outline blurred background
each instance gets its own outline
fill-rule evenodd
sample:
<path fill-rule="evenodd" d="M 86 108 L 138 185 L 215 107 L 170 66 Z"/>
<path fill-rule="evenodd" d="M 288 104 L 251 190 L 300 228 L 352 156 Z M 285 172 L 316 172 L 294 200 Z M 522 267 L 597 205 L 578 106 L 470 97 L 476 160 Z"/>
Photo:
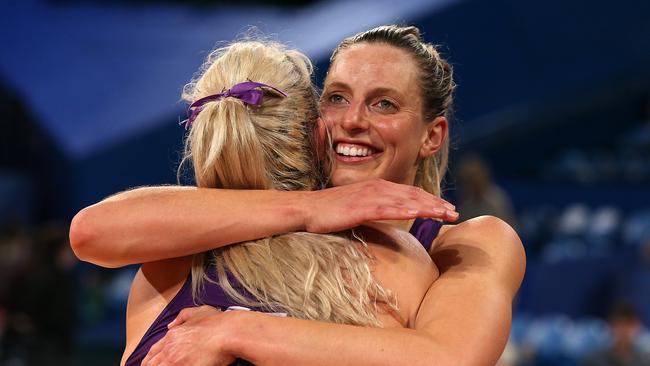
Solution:
<path fill-rule="evenodd" d="M 68 225 L 75 212 L 113 193 L 138 185 L 174 184 L 184 130 L 177 123 L 186 116 L 186 106 L 180 103 L 180 91 L 214 46 L 243 34 L 250 26 L 306 52 L 317 66 L 317 83 L 321 85 L 331 51 L 342 38 L 380 24 L 396 23 L 417 25 L 455 67 L 458 86 L 452 129 L 452 157 L 444 195 L 458 206 L 464 220 L 484 213 L 499 216 L 514 225 L 525 243 L 528 259 L 527 274 L 516 302 L 511 338 L 500 365 L 644 365 L 650 362 L 643 352 L 650 351 L 650 164 L 650 2 L 643 0 L 602 1 L 418 0 L 299 1 L 293 0 L 230 2 L 214 0 L 175 1 L 137 0 L 25 0 L 1 2 L 0 16 L 0 365 L 116 364 L 120 360 L 124 339 L 125 302 L 135 267 L 108 270 L 77 261 L 67 245 Z"/>

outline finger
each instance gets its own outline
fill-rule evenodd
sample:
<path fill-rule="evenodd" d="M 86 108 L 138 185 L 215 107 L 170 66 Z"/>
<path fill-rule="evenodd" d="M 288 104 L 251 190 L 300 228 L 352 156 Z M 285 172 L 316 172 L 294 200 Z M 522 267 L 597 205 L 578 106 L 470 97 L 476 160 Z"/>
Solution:
<path fill-rule="evenodd" d="M 429 210 L 423 210 L 419 213 L 419 217 L 426 217 L 439 219 L 445 221 L 456 221 L 459 217 L 459 213 L 455 211 L 440 207 L 435 207 Z"/>
<path fill-rule="evenodd" d="M 453 204 L 439 197 L 430 194 L 422 190 L 423 195 L 419 195 L 414 199 L 418 202 L 412 202 L 415 207 L 428 207 L 438 208 L 437 212 L 441 215 L 445 215 L 447 211 L 454 212 L 456 208 Z"/>
<path fill-rule="evenodd" d="M 145 357 L 141 363 L 141 366 L 150 366 L 154 364 L 150 362 L 154 356 L 153 354 L 152 356 L 151 350 Z"/>
<path fill-rule="evenodd" d="M 453 204 L 446 200 L 438 196 L 432 194 L 422 189 L 419 189 L 417 194 L 418 198 L 416 199 L 421 200 L 424 202 L 431 202 L 435 205 L 441 205 L 445 207 L 446 209 L 451 210 L 455 210 L 455 206 Z"/>
<path fill-rule="evenodd" d="M 460 214 L 456 211 L 447 211 L 446 213 L 446 217 L 445 221 L 454 222 L 458 220 L 460 216 Z"/>
<path fill-rule="evenodd" d="M 455 210 L 456 206 L 451 203 L 439 197 L 435 196 L 434 196 L 436 201 L 444 206 L 448 209 L 451 210 Z"/>
<path fill-rule="evenodd" d="M 194 307 L 192 308 L 186 308 L 182 309 L 174 320 L 167 325 L 168 329 L 170 329 L 176 326 L 180 325 L 184 323 L 189 319 L 197 312 L 199 308 Z"/>
<path fill-rule="evenodd" d="M 185 308 L 180 311 L 177 317 L 178 318 L 185 320 L 186 320 L 192 317 L 195 313 L 199 311 L 200 308 L 198 307 L 192 307 L 188 308 Z"/>
<path fill-rule="evenodd" d="M 415 199 L 420 200 L 424 202 L 431 202 L 435 205 L 441 205 L 450 210 L 454 210 L 455 206 L 451 203 L 441 197 L 431 193 L 419 187 L 415 187 L 411 186 L 410 188 L 411 192 L 415 192 Z"/>
<path fill-rule="evenodd" d="M 433 207 L 429 207 L 420 205 L 415 205 L 415 207 L 383 207 L 378 215 L 385 220 L 403 220 L 412 219 L 420 217 L 426 217 L 439 220 L 452 222 L 457 220 L 460 217 L 458 212 L 437 206 Z"/>
<path fill-rule="evenodd" d="M 165 338 L 162 338 L 161 340 L 156 343 L 152 346 L 142 362 L 142 366 L 152 365 L 156 364 L 151 362 L 164 348 Z"/>
<path fill-rule="evenodd" d="M 150 354 L 148 354 L 141 364 L 141 366 L 161 366 L 162 364 L 160 354 L 157 354 L 153 356 L 150 356 Z"/>
<path fill-rule="evenodd" d="M 373 198 L 375 200 L 384 198 L 390 201 L 394 200 L 399 203 L 405 199 L 410 200 L 424 204 L 428 204 L 434 206 L 441 206 L 449 210 L 454 210 L 456 206 L 442 198 L 430 193 L 419 187 L 411 186 L 400 184 L 392 183 L 392 189 L 382 192 L 378 195 L 374 195 Z"/>
<path fill-rule="evenodd" d="M 454 206 L 447 202 L 420 189 L 410 190 L 417 193 L 406 199 L 398 195 L 396 196 L 380 198 L 375 198 L 374 202 L 367 208 L 371 209 L 362 216 L 362 221 L 377 220 L 398 220 L 413 219 L 419 217 L 427 217 L 447 221 L 456 221 L 460 215 L 455 210 Z"/>
<path fill-rule="evenodd" d="M 160 366 L 171 365 L 176 364 L 176 362 L 173 358 L 171 353 L 167 352 L 167 348 L 163 347 L 164 348 L 161 348 L 159 352 L 158 352 L 150 358 L 149 363 L 150 366 Z"/>
<path fill-rule="evenodd" d="M 444 216 L 444 212 L 439 212 L 429 208 L 424 209 L 422 208 L 396 207 L 392 207 L 381 207 L 376 210 L 375 215 L 363 221 L 384 220 L 408 220 L 420 217 L 426 217 L 440 219 Z"/>
<path fill-rule="evenodd" d="M 168 329 L 172 329 L 172 328 L 180 325 L 184 323 L 185 321 L 185 319 L 181 318 L 179 314 L 174 320 L 170 322 L 167 326 Z"/>
<path fill-rule="evenodd" d="M 197 310 L 206 311 L 211 311 L 216 310 L 218 311 L 219 309 L 213 306 L 209 305 L 201 305 L 200 307 L 196 308 Z"/>

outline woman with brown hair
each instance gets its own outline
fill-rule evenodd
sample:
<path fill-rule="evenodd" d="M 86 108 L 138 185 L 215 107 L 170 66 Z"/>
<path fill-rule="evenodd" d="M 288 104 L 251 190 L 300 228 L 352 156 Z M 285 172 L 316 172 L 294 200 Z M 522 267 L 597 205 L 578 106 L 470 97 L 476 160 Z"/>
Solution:
<path fill-rule="evenodd" d="M 82 211 L 73 221 L 72 242 L 80 258 L 111 266 L 183 256 L 240 241 L 292 231 L 329 232 L 355 227 L 369 220 L 393 220 L 394 227 L 408 229 L 417 216 L 453 221 L 455 214 L 437 197 L 446 166 L 448 142 L 448 114 L 454 89 L 451 68 L 439 55 L 433 46 L 422 42 L 416 27 L 385 26 L 348 38 L 334 53 L 322 96 L 321 116 L 330 133 L 334 150 L 330 183 L 337 187 L 311 192 L 239 191 L 168 188 L 147 188 L 124 193 Z M 511 312 L 511 301 L 521 281 L 525 264 L 521 243 L 511 227 L 496 218 L 483 217 L 460 224 L 440 226 L 429 222 L 425 232 L 435 232 L 425 244 L 441 273 L 440 278 L 428 287 L 407 329 L 384 329 L 335 324 L 291 318 L 278 318 L 254 312 L 216 312 L 207 308 L 185 312 L 162 341 L 152 349 L 147 359 L 155 364 L 163 362 L 218 364 L 240 357 L 258 364 L 470 364 L 494 364 L 507 340 Z M 114 253 L 108 250 L 110 244 L 124 239 Z M 255 214 L 255 225 L 248 225 L 251 213 Z M 122 234 L 108 234 L 117 227 Z M 416 184 L 430 192 L 410 186 Z M 99 216 L 106 225 L 95 221 Z M 392 183 L 371 178 L 389 179 Z"/>

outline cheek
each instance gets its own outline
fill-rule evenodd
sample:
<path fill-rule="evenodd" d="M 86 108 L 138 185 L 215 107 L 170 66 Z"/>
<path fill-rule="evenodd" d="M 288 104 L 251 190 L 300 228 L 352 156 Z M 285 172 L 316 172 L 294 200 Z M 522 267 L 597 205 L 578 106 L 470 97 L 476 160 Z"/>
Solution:
<path fill-rule="evenodd" d="M 341 112 L 338 110 L 341 108 L 335 108 L 331 106 L 321 106 L 320 112 L 321 116 L 321 119 L 326 126 L 330 131 L 333 126 L 340 118 Z"/>
<path fill-rule="evenodd" d="M 395 149 L 395 154 L 399 154 L 400 156 L 409 157 L 412 155 L 414 159 L 418 155 L 420 147 L 422 143 L 420 133 L 420 131 L 412 126 L 406 126 L 394 123 L 389 123 L 382 127 L 380 133 L 382 134 L 385 144 Z"/>

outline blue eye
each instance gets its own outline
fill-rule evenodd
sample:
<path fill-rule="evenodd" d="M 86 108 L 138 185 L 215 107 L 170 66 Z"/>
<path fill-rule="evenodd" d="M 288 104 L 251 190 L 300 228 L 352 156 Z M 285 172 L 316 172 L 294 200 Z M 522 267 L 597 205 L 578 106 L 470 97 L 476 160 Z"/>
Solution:
<path fill-rule="evenodd" d="M 387 110 L 390 109 L 394 109 L 396 108 L 395 104 L 394 104 L 388 100 L 385 99 L 378 101 L 377 105 L 379 108 Z"/>
<path fill-rule="evenodd" d="M 342 103 L 346 100 L 341 95 L 337 94 L 333 94 L 328 97 L 330 102 L 336 104 Z"/>

